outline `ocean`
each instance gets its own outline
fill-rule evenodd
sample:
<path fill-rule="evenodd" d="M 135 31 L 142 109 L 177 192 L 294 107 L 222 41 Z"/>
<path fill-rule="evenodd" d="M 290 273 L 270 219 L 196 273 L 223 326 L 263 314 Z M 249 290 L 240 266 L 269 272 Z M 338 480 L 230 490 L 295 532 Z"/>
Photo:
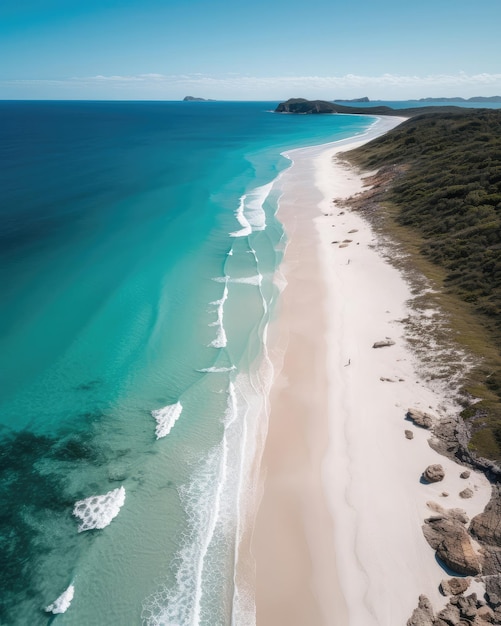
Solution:
<path fill-rule="evenodd" d="M 94 625 L 247 626 L 255 623 L 252 590 L 236 576 L 240 541 L 253 510 L 253 461 L 260 452 L 267 424 L 268 392 L 274 376 L 268 334 L 283 284 L 279 270 L 287 239 L 276 215 L 279 200 L 278 177 L 290 164 L 282 152 L 363 134 L 376 120 L 368 116 L 293 116 L 272 114 L 277 103 L 241 102 L 27 102 L 0 102 L 0 281 L 2 294 L 0 316 L 0 625 Z"/>

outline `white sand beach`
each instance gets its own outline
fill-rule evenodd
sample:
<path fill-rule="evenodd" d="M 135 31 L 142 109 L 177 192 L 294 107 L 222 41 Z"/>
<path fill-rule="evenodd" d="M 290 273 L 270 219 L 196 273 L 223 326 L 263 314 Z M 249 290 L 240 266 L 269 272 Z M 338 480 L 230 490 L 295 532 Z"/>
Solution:
<path fill-rule="evenodd" d="M 287 338 L 283 365 L 272 388 L 270 422 L 261 471 L 263 494 L 257 516 L 252 546 L 256 562 L 257 626 L 403 626 L 417 605 L 419 593 L 428 595 L 436 609 L 446 603 L 437 589 L 441 580 L 448 577 L 424 537 L 420 525 L 432 514 L 426 503 L 432 501 L 446 508 L 462 507 L 470 517 L 482 511 L 490 496 L 490 487 L 483 475 L 472 472 L 467 481 L 458 477 L 463 468 L 435 452 L 427 443 L 430 433 L 404 419 L 410 406 L 442 416 L 453 408 L 447 394 L 431 388 L 419 374 L 419 364 L 405 341 L 403 325 L 398 321 L 407 316 L 410 288 L 399 271 L 391 265 L 374 245 L 376 236 L 366 220 L 332 201 L 360 192 L 364 181 L 355 171 L 333 160 L 337 152 L 354 148 L 397 125 L 402 118 L 381 118 L 364 137 L 289 153 L 294 165 L 283 175 L 279 217 L 284 224 L 289 241 L 282 269 L 288 284 L 282 295 L 278 323 L 281 335 Z M 431 463 L 442 463 L 446 479 L 433 485 L 419 482 L 422 471 Z M 390 337 L 396 345 L 374 350 L 374 342 Z M 475 493 L 470 500 L 462 500 L 458 493 L 469 486 Z M 415 438 L 407 440 L 403 432 L 412 429 Z"/>

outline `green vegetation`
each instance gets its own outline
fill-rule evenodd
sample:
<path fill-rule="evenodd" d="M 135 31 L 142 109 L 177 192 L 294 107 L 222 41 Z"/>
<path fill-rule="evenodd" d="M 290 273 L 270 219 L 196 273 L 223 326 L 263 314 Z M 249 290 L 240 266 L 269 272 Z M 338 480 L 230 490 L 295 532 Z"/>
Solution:
<path fill-rule="evenodd" d="M 378 204 L 385 208 L 388 226 L 414 256 L 415 264 L 430 277 L 441 291 L 440 303 L 450 315 L 451 324 L 459 339 L 471 352 L 481 358 L 481 362 L 465 383 L 465 391 L 481 401 L 464 409 L 462 416 L 472 424 L 471 449 L 485 457 L 501 460 L 501 110 L 464 110 L 430 113 L 413 117 L 389 133 L 348 154 L 348 159 L 368 171 L 391 165 L 393 179 L 377 197 Z"/>
<path fill-rule="evenodd" d="M 308 100 L 301 98 L 292 98 L 284 102 L 280 103 L 274 111 L 280 113 L 311 114 L 330 114 L 337 113 L 371 115 L 385 115 L 405 117 L 410 117 L 421 115 L 425 112 L 448 112 L 452 113 L 465 111 L 459 107 L 449 105 L 418 107 L 399 109 L 395 109 L 391 107 L 383 105 L 378 105 L 370 107 L 358 107 L 351 105 L 344 105 L 337 102 L 332 102 L 320 100 Z"/>

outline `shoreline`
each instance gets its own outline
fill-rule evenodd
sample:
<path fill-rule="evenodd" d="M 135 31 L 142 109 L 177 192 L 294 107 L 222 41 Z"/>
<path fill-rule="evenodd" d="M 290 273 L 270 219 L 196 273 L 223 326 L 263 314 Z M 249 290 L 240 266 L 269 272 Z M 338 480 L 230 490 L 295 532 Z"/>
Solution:
<path fill-rule="evenodd" d="M 328 144 L 288 152 L 294 163 L 278 181 L 283 192 L 278 212 L 289 240 L 281 269 L 288 284 L 281 297 L 277 326 L 288 338 L 282 369 L 276 375 L 270 395 L 271 411 L 260 476 L 262 498 L 257 512 L 251 548 L 256 562 L 256 610 L 258 626 L 286 623 L 290 625 L 368 626 L 404 624 L 411 615 L 420 594 L 427 594 L 437 609 L 447 601 L 438 593 L 438 585 L 447 575 L 435 561 L 435 554 L 422 535 L 421 524 L 431 513 L 426 503 L 431 500 L 447 508 L 459 506 L 471 517 L 482 510 L 491 494 L 485 477 L 474 472 L 468 482 L 459 478 L 459 466 L 428 447 L 428 433 L 403 420 L 408 408 L 430 409 L 439 416 L 451 408 L 450 398 L 428 387 L 418 374 L 415 359 L 406 344 L 401 320 L 408 313 L 409 287 L 402 276 L 375 248 L 376 238 L 369 224 L 355 213 L 336 205 L 333 198 L 347 198 L 363 189 L 360 174 L 333 159 L 336 153 L 355 148 L 388 131 L 405 120 L 380 118 L 366 134 Z M 420 473 L 431 463 L 442 463 L 447 478 L 436 486 L 419 483 Z M 389 336 L 396 345 L 373 351 L 372 344 Z M 461 500 L 457 493 L 469 485 L 476 493 L 470 501 Z M 409 442 L 403 434 L 405 428 L 412 428 L 415 438 Z"/>

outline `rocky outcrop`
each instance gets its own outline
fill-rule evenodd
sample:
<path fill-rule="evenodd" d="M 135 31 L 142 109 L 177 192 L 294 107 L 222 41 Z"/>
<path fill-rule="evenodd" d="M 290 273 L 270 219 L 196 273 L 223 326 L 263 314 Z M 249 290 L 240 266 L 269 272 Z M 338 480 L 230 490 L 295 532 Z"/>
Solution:
<path fill-rule="evenodd" d="M 481 606 L 475 593 L 473 593 L 466 597 L 460 596 L 451 598 L 449 603 L 443 610 L 439 612 L 437 616 L 439 620 L 442 619 L 447 623 L 460 625 L 462 621 L 466 619 L 467 623 L 471 623 L 475 620 L 478 608 Z"/>
<path fill-rule="evenodd" d="M 491 498 L 484 511 L 472 519 L 470 526 L 470 531 L 474 537 L 483 543 L 492 546 L 501 547 L 501 486 L 497 485 L 492 487 L 492 493 Z"/>
<path fill-rule="evenodd" d="M 495 575 L 501 572 L 501 485 L 495 485 L 492 489 L 492 493 L 491 498 L 484 511 L 472 519 L 469 530 L 473 537 L 481 543 L 484 563 L 483 564 L 484 575 Z"/>
<path fill-rule="evenodd" d="M 471 433 L 468 425 L 465 420 L 458 416 L 443 418 L 436 422 L 433 427 L 434 438 L 429 441 L 429 445 L 437 452 L 455 461 L 459 461 L 464 464 L 484 472 L 487 478 L 492 481 L 501 481 L 501 467 L 493 461 L 480 457 L 475 456 L 468 448 Z"/>
<path fill-rule="evenodd" d="M 445 472 L 443 466 L 439 464 L 434 464 L 427 467 L 424 471 L 422 475 L 423 480 L 428 483 L 435 483 L 443 480 L 445 476 Z"/>
<path fill-rule="evenodd" d="M 441 514 L 426 519 L 422 528 L 424 535 L 431 547 L 436 550 L 437 557 L 452 571 L 465 576 L 477 576 L 481 571 L 481 562 L 474 550 L 470 537 L 465 527 L 466 517 L 461 510 L 453 509 Z"/>
<path fill-rule="evenodd" d="M 430 600 L 424 594 L 419 596 L 418 606 L 413 612 L 412 616 L 407 622 L 407 626 L 434 626 L 434 614 Z"/>
<path fill-rule="evenodd" d="M 414 610 L 412 617 L 407 622 L 407 626 L 485 626 L 488 624 L 500 624 L 499 619 L 501 616 L 490 604 L 478 599 L 476 594 L 474 592 L 468 596 L 459 595 L 450 598 L 449 602 L 445 607 L 435 615 L 431 607 L 431 603 L 427 597 L 422 594 L 419 598 L 418 608 Z"/>
<path fill-rule="evenodd" d="M 489 605 L 496 610 L 501 612 L 501 574 L 491 576 L 487 576 L 484 581 L 485 581 L 486 594 L 485 595 L 487 601 Z"/>
<path fill-rule="evenodd" d="M 433 426 L 434 422 L 434 418 L 429 414 L 425 412 L 415 409 L 409 408 L 406 415 L 407 419 L 411 420 L 418 426 L 422 428 L 429 429 Z"/>

